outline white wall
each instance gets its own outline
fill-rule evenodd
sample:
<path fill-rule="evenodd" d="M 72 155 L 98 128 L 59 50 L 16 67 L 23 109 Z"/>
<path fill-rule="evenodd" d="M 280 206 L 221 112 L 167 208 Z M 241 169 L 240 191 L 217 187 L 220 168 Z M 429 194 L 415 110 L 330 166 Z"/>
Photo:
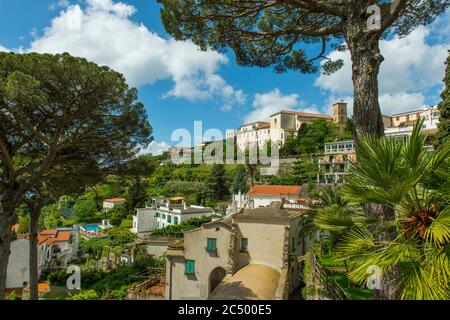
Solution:
<path fill-rule="evenodd" d="M 264 221 L 258 222 L 253 220 L 247 222 L 239 221 L 238 226 L 240 235 L 239 238 L 248 238 L 248 252 L 240 252 L 238 262 L 238 266 L 241 267 L 250 264 L 261 264 L 266 265 L 280 272 L 282 267 L 285 226 L 284 224 L 271 223 L 268 221 Z"/>
<path fill-rule="evenodd" d="M 149 232 L 154 230 L 158 227 L 156 227 L 155 208 L 144 208 L 142 209 L 138 209 L 134 217 L 133 215 L 133 231 L 134 233 L 138 233 Z"/>
<path fill-rule="evenodd" d="M 154 228 L 162 228 L 171 225 L 180 224 L 180 223 L 196 217 L 209 216 L 213 215 L 214 212 L 211 208 L 211 212 L 188 213 L 190 214 L 185 213 L 181 213 L 181 210 L 175 209 L 171 211 L 163 207 L 159 207 L 161 208 L 155 210 L 159 212 L 159 217 L 155 218 L 156 223 Z M 175 221 L 175 217 L 178 219 L 176 224 Z M 166 215 L 164 220 L 163 215 Z M 168 221 L 170 216 L 170 222 Z"/>
<path fill-rule="evenodd" d="M 252 196 L 250 197 L 254 202 L 254 208 L 271 206 L 269 205 L 274 201 L 278 201 L 282 200 L 277 198 L 271 197 L 256 197 Z"/>
<path fill-rule="evenodd" d="M 6 284 L 6 288 L 21 288 L 25 286 L 29 283 L 29 240 L 25 239 L 18 239 L 11 242 L 11 253 L 8 262 Z"/>

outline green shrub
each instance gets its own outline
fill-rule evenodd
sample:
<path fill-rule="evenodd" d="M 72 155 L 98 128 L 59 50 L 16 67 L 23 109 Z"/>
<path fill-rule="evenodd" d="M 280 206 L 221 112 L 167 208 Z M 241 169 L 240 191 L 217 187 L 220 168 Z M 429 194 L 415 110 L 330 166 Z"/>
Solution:
<path fill-rule="evenodd" d="M 128 229 L 132 228 L 133 224 L 133 221 L 131 220 L 122 220 L 122 222 L 120 226 L 122 228 L 128 228 Z"/>
<path fill-rule="evenodd" d="M 5 297 L 7 298 L 4 299 L 9 300 L 22 300 L 22 298 L 21 297 L 17 295 L 15 291 L 12 292 L 12 293 Z"/>
<path fill-rule="evenodd" d="M 180 224 L 176 225 L 170 225 L 166 227 L 151 232 L 151 236 L 157 237 L 160 236 L 170 236 L 174 237 L 178 236 L 182 236 L 183 232 L 194 229 L 199 227 L 205 223 L 211 222 L 212 218 L 211 216 L 204 216 L 192 218 Z"/>
<path fill-rule="evenodd" d="M 95 290 L 83 290 L 78 293 L 74 294 L 73 293 L 69 294 L 68 300 L 98 300 L 98 298 L 97 294 Z"/>

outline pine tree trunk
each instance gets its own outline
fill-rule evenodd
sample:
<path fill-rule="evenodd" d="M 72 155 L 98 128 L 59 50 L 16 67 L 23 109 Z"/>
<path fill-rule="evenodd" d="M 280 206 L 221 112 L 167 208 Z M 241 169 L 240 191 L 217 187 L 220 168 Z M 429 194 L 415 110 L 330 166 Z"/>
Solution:
<path fill-rule="evenodd" d="M 381 286 L 379 289 L 375 289 L 373 298 L 376 300 L 395 300 L 399 299 L 399 293 L 400 291 L 398 285 L 399 267 L 397 266 L 382 274 L 381 282 Z M 369 219 L 382 219 L 382 221 L 390 221 L 395 220 L 395 213 L 394 209 L 386 205 L 369 203 L 364 205 L 364 211 Z M 375 239 L 378 241 L 393 241 L 396 237 L 396 230 L 394 226 L 381 232 L 377 231 Z M 372 232 L 379 226 L 374 226 Z"/>
<path fill-rule="evenodd" d="M 30 282 L 30 296 L 29 300 L 39 300 L 38 283 L 38 224 L 40 213 L 40 207 L 39 203 L 35 203 L 30 211 L 30 227 L 29 242 L 30 258 L 29 262 Z"/>
<path fill-rule="evenodd" d="M 352 77 L 354 89 L 354 104 L 353 109 L 354 129 L 354 136 L 356 141 L 363 135 L 369 135 L 377 137 L 384 137 L 384 125 L 378 99 L 379 92 L 378 87 L 378 78 L 380 66 L 384 59 L 380 52 L 379 45 L 379 34 L 376 32 L 369 32 L 367 25 L 367 18 L 363 13 L 365 8 L 361 6 L 361 10 L 355 10 L 355 16 L 349 17 L 344 31 L 348 47 L 351 54 L 352 64 Z M 398 299 L 394 289 L 396 286 L 395 280 L 399 268 L 394 268 L 394 270 L 383 274 L 381 282 L 381 290 L 374 290 L 374 299 L 379 300 L 385 300 Z M 386 205 L 369 203 L 364 205 L 364 210 L 368 218 L 376 218 L 385 221 L 390 221 L 395 220 L 395 214 L 392 208 Z M 395 230 L 390 230 L 377 236 L 377 240 L 391 241 L 395 239 L 396 235 Z"/>
<path fill-rule="evenodd" d="M 1 214 L 0 219 L 0 300 L 3 300 L 5 296 L 6 283 L 7 269 L 10 252 L 10 246 L 12 238 L 12 233 L 11 229 L 13 225 L 9 223 L 2 217 L 5 215 Z"/>
<path fill-rule="evenodd" d="M 17 222 L 17 217 L 14 211 L 14 206 L 10 203 L 4 200 L 10 198 L 7 193 L 0 195 L 0 300 L 4 300 L 5 296 L 6 282 L 8 262 L 10 254 L 10 248 L 11 242 L 13 238 L 14 233 L 12 230 L 13 225 Z"/>
<path fill-rule="evenodd" d="M 384 125 L 378 99 L 378 77 L 381 63 L 384 59 L 379 50 L 379 38 L 376 34 L 367 32 L 367 24 L 366 17 L 350 18 L 345 29 L 346 39 L 349 50 L 351 54 L 352 64 L 352 76 L 354 91 L 353 117 L 354 121 L 354 133 L 356 138 L 365 134 L 380 136 L 384 136 Z"/>

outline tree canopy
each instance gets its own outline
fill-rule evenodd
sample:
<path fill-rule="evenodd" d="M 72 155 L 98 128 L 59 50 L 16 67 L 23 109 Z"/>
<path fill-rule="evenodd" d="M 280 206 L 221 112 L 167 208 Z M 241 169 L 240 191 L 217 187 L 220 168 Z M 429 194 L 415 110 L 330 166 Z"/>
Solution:
<path fill-rule="evenodd" d="M 224 200 L 229 193 L 228 186 L 228 182 L 226 178 L 225 168 L 223 164 L 216 164 L 212 167 L 210 176 L 206 180 L 204 188 L 204 197 L 212 199 Z"/>
<path fill-rule="evenodd" d="M 303 123 L 299 128 L 297 136 L 292 135 L 288 136 L 284 145 L 280 151 L 281 155 L 286 156 L 300 155 L 303 154 L 320 153 L 323 149 L 324 143 L 333 141 L 338 137 L 337 126 L 328 120 L 318 119 L 309 124 Z"/>
<path fill-rule="evenodd" d="M 244 66 L 273 67 L 276 72 L 283 72 L 291 70 L 307 73 L 317 72 L 320 66 L 327 73 L 335 71 L 342 66 L 342 61 L 331 61 L 326 57 L 330 49 L 350 50 L 353 66 L 355 132 L 359 134 L 371 134 L 380 136 L 384 134 L 383 123 L 378 101 L 378 79 L 379 67 L 383 59 L 379 49 L 379 40 L 390 34 L 406 35 L 417 26 L 430 23 L 450 5 L 450 0 L 312 0 L 228 1 L 206 0 L 157 0 L 162 4 L 161 17 L 166 30 L 178 40 L 190 39 L 204 50 L 211 49 L 222 51 L 230 47 L 235 54 L 237 63 Z M 376 27 L 377 19 L 380 23 Z"/>
<path fill-rule="evenodd" d="M 142 103 L 137 102 L 137 89 L 128 87 L 123 76 L 107 67 L 101 67 L 84 59 L 73 57 L 68 54 L 53 55 L 32 53 L 28 54 L 0 53 L 0 247 L 0 300 L 3 296 L 10 242 L 12 236 L 11 227 L 17 220 L 16 209 L 25 193 L 33 189 L 55 172 L 61 173 L 60 179 L 64 179 L 64 170 L 53 170 L 68 163 L 75 172 L 77 167 L 105 172 L 115 172 L 122 169 L 125 165 L 139 150 L 141 146 L 145 147 L 151 140 L 152 130 Z"/>

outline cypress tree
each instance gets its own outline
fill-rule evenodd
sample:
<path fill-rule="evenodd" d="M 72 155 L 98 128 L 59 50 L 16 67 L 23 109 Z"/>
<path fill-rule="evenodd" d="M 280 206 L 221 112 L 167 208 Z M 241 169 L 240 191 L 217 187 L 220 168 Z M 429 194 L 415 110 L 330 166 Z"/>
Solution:
<path fill-rule="evenodd" d="M 446 62 L 446 69 L 445 76 L 444 80 L 445 86 L 444 90 L 441 95 L 442 99 L 438 106 L 440 113 L 440 117 L 438 126 L 437 141 L 437 147 L 442 145 L 449 140 L 450 136 L 450 49 L 449 51 L 449 56 Z"/>
<path fill-rule="evenodd" d="M 240 190 L 243 194 L 244 193 L 248 192 L 249 188 L 247 181 L 246 171 L 245 166 L 241 165 L 239 165 L 236 172 L 231 188 L 232 194 L 237 194 Z"/>

